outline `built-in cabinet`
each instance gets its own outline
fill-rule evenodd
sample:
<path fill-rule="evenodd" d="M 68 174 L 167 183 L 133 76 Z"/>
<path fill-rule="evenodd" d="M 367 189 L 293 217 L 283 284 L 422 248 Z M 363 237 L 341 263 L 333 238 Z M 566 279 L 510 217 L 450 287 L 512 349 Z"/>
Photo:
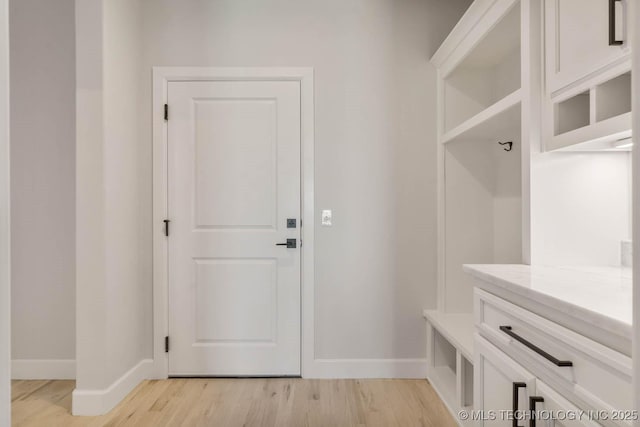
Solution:
<path fill-rule="evenodd" d="M 511 426 L 510 418 L 518 418 L 527 411 L 530 397 L 535 395 L 536 379 L 534 375 L 529 372 L 482 337 L 476 335 L 475 348 L 475 398 L 474 407 L 483 409 L 477 412 L 476 418 L 477 424 L 489 426 Z"/>
<path fill-rule="evenodd" d="M 438 70 L 438 243 L 438 303 L 436 308 L 424 312 L 427 323 L 428 378 L 453 413 L 471 406 L 474 399 L 473 322 L 472 282 L 460 267 L 465 263 L 523 263 L 529 243 L 523 216 L 528 210 L 528 182 L 522 165 L 527 163 L 531 134 L 530 122 L 522 122 L 531 110 L 539 108 L 538 98 L 530 93 L 540 90 L 532 82 L 540 77 L 542 65 L 538 54 L 531 53 L 541 42 L 541 2 L 533 0 L 475 0 L 431 60 Z M 540 70 L 539 74 L 522 71 L 533 67 Z"/>
<path fill-rule="evenodd" d="M 476 336 L 477 396 L 476 407 L 483 410 L 474 412 L 476 425 L 483 426 L 502 426 L 579 427 L 597 427 L 601 425 L 589 418 L 597 418 L 596 414 L 589 416 L 586 411 L 579 408 L 519 364 L 480 335 Z M 556 418 L 553 422 L 549 419 L 552 414 Z"/>
<path fill-rule="evenodd" d="M 536 388 L 534 401 L 530 401 L 529 408 L 547 414 L 557 414 L 557 420 L 551 421 L 545 420 L 546 415 L 540 415 L 536 421 L 538 426 L 545 427 L 599 427 L 597 423 L 584 416 L 583 417 L 573 416 L 581 413 L 581 409 L 574 405 L 550 387 L 540 380 L 536 380 Z M 530 404 L 535 402 L 535 408 Z M 592 418 L 598 418 L 595 414 Z"/>
<path fill-rule="evenodd" d="M 600 345 L 596 355 L 588 349 L 589 342 L 573 337 L 587 347 L 572 348 L 550 335 L 543 340 L 515 318 L 501 325 L 480 322 L 472 278 L 463 272 L 463 264 L 526 264 L 555 258 L 576 260 L 581 265 L 614 265 L 621 240 L 628 240 L 629 208 L 625 208 L 630 172 L 625 140 L 631 133 L 631 81 L 628 0 L 475 0 L 430 61 L 437 67 L 438 105 L 438 248 L 437 307 L 423 311 L 427 324 L 428 378 L 453 414 L 470 409 L 514 410 L 530 408 L 530 397 L 541 397 L 536 408 L 630 408 L 630 374 L 627 367 L 628 358 Z M 573 368 L 551 366 L 498 327 L 515 326 L 536 342 L 540 342 L 561 360 L 570 357 L 577 361 Z M 577 213 L 557 211 L 564 206 L 553 198 L 571 200 L 571 194 L 588 194 L 587 209 Z M 594 426 L 588 419 L 554 423 L 555 425 Z M 508 420 L 477 420 L 482 425 L 514 425 Z M 607 151 L 587 156 L 555 152 L 570 151 Z M 604 353 L 618 361 L 612 365 L 595 361 Z M 591 218 L 602 219 L 615 210 L 619 220 L 595 222 Z M 579 235 L 580 251 L 564 241 L 574 242 Z M 457 420 L 461 425 L 474 424 L 475 420 Z M 498 310 L 485 319 L 499 320 Z M 550 212 L 557 218 L 555 222 L 546 220 Z M 592 368 L 596 375 L 583 375 Z"/>
<path fill-rule="evenodd" d="M 548 92 L 554 93 L 614 64 L 618 61 L 627 59 L 629 54 L 628 19 L 628 0 L 545 0 L 545 44 L 546 80 Z"/>
<path fill-rule="evenodd" d="M 545 102 L 546 132 L 543 147 L 545 151 L 561 150 L 566 151 L 586 151 L 619 150 L 629 148 L 628 141 L 631 136 L 631 76 L 629 60 L 617 65 L 590 79 L 552 96 L 548 95 Z"/>
<path fill-rule="evenodd" d="M 493 415 L 498 419 L 482 419 L 479 425 L 510 425 L 505 422 L 506 413 L 509 417 L 514 413 L 519 417 L 533 417 L 535 410 L 551 410 L 556 412 L 544 413 L 546 417 L 556 417 L 583 415 L 573 424 L 563 425 L 588 426 L 630 426 L 632 419 L 633 401 L 631 397 L 632 373 L 631 358 L 600 344 L 486 291 L 476 288 L 475 295 L 475 395 L 474 407 L 489 418 Z M 550 425 L 544 422 L 538 425 Z"/>
<path fill-rule="evenodd" d="M 546 130 L 543 147 L 546 151 L 559 150 L 575 150 L 584 151 L 610 149 L 618 149 L 625 146 L 624 140 L 631 136 L 631 64 L 630 59 L 631 45 L 629 35 L 631 21 L 628 14 L 629 0 L 546 0 L 544 18 L 545 40 L 544 44 L 545 70 L 545 112 Z"/>

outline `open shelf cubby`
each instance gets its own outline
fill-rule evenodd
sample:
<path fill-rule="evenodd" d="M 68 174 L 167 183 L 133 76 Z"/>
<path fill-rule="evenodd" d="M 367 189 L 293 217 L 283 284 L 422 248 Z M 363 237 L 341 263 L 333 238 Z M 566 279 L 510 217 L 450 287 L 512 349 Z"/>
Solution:
<path fill-rule="evenodd" d="M 444 312 L 473 312 L 472 292 L 473 286 L 472 280 L 462 269 L 462 264 L 508 263 L 522 263 L 522 228 L 521 224 L 522 210 L 520 125 L 518 120 L 510 130 L 501 132 L 502 138 L 449 143 L 444 146 L 445 166 L 444 235 L 445 243 Z M 509 145 L 500 145 L 499 142 L 512 142 L 511 151 L 504 151 Z"/>
<path fill-rule="evenodd" d="M 428 367 L 428 377 L 436 391 L 451 411 L 455 413 L 462 409 L 470 409 L 473 405 L 473 316 L 469 313 L 445 313 L 435 310 L 425 310 L 423 314 L 427 322 L 428 331 L 427 336 L 428 347 L 427 351 Z"/>
<path fill-rule="evenodd" d="M 562 95 L 556 99 L 550 100 L 553 105 L 551 121 L 551 137 L 545 144 L 545 151 L 561 150 L 566 151 L 598 151 L 615 149 L 615 141 L 631 137 L 631 72 L 627 71 L 595 84 L 591 84 L 586 88 L 581 88 L 579 93 L 566 97 Z"/>
<path fill-rule="evenodd" d="M 631 112 L 631 71 L 621 75 L 599 85 L 595 89 L 596 97 L 595 108 L 596 122 L 600 122 L 605 120 Z"/>
<path fill-rule="evenodd" d="M 449 132 L 504 98 L 517 91 L 521 86 L 520 14 L 520 5 L 517 3 L 477 44 L 471 51 L 444 79 L 444 133 Z"/>
<path fill-rule="evenodd" d="M 558 103 L 554 105 L 555 122 L 554 135 L 559 135 L 590 125 L 590 92 L 586 91 Z"/>
<path fill-rule="evenodd" d="M 469 408 L 473 406 L 473 365 L 470 361 L 463 357 L 461 360 L 462 375 L 461 380 L 461 391 L 462 407 Z"/>
<path fill-rule="evenodd" d="M 438 330 L 434 330 L 434 341 L 433 368 L 438 380 L 441 392 L 452 397 L 456 397 L 457 369 L 457 354 L 456 349 Z"/>

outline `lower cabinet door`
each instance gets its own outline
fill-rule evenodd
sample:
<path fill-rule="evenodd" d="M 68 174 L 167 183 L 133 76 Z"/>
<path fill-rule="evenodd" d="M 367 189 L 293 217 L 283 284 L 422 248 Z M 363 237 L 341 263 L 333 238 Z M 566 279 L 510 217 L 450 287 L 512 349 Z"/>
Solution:
<path fill-rule="evenodd" d="M 536 381 L 536 395 L 531 397 L 529 405 L 533 419 L 528 425 L 538 427 L 600 427 L 600 424 L 590 420 L 591 417 L 587 411 L 581 411 L 575 406 L 540 380 Z"/>
<path fill-rule="evenodd" d="M 469 417 L 476 421 L 475 426 L 486 426 L 523 427 L 529 425 L 528 413 L 529 403 L 529 397 L 536 395 L 536 378 L 519 364 L 481 336 L 476 333 L 475 337 L 474 382 L 474 411 Z"/>

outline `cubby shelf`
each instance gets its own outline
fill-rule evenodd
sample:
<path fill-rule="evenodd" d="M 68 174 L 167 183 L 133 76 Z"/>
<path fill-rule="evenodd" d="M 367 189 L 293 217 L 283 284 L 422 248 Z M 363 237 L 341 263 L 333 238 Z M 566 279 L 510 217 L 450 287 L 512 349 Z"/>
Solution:
<path fill-rule="evenodd" d="M 631 71 L 625 71 L 620 74 L 611 76 L 605 75 L 602 81 L 588 83 L 579 88 L 579 93 L 570 92 L 569 96 L 563 95 L 549 100 L 548 139 L 545 145 L 545 151 L 561 150 L 566 151 L 584 151 L 619 150 L 615 148 L 616 141 L 631 136 L 632 119 L 631 108 Z M 621 70 L 626 70 L 627 64 Z"/>
<path fill-rule="evenodd" d="M 474 322 L 472 313 L 446 313 L 436 310 L 423 310 L 423 317 L 428 321 L 455 347 L 462 352 L 465 358 L 471 361 L 473 360 L 473 344 Z"/>
<path fill-rule="evenodd" d="M 435 310 L 424 310 L 423 315 L 427 322 L 428 332 L 427 336 L 428 370 L 428 377 L 435 390 L 452 413 L 456 413 L 463 409 L 470 409 L 473 405 L 473 342 L 474 328 L 473 315 L 469 313 L 446 313 Z M 465 421 L 459 421 L 460 425 L 466 425 Z"/>
<path fill-rule="evenodd" d="M 547 146 L 547 150 L 570 151 L 591 151 L 614 150 L 613 142 L 619 139 L 627 138 L 631 136 L 632 116 L 632 112 L 623 114 L 555 136 L 551 140 Z"/>
<path fill-rule="evenodd" d="M 495 10 L 496 14 L 488 14 L 479 22 L 473 31 L 483 30 L 471 44 L 457 50 L 460 56 L 451 62 L 451 68 L 446 67 L 442 69 L 442 78 L 441 89 L 443 105 L 443 134 L 454 135 L 478 123 L 486 114 L 496 112 L 495 106 L 500 107 L 505 104 L 501 101 L 513 102 L 513 94 L 521 88 L 520 10 L 519 3 L 510 1 L 504 3 Z"/>
<path fill-rule="evenodd" d="M 441 394 L 444 402 L 452 402 L 456 401 L 456 385 L 457 383 L 456 372 L 445 366 L 433 367 L 431 378 L 432 385 L 436 387 L 437 392 Z M 458 408 L 451 408 L 452 410 L 456 410 Z"/>
<path fill-rule="evenodd" d="M 522 99 L 521 89 L 518 89 L 448 132 L 442 136 L 441 143 L 447 143 L 455 141 L 472 140 L 484 140 L 490 138 L 494 138 L 506 129 L 513 126 L 513 123 L 519 123 L 520 119 L 520 107 Z"/>
<path fill-rule="evenodd" d="M 529 92 L 537 77 L 536 68 L 523 72 L 523 66 L 531 67 L 532 48 L 539 48 L 538 27 L 531 22 L 539 11 L 535 2 L 515 0 L 475 0 L 430 61 L 438 68 L 438 299 L 437 310 L 424 310 L 427 327 L 427 377 L 453 415 L 474 405 L 474 329 L 472 279 L 462 271 L 462 265 L 471 261 L 482 263 L 521 263 L 529 235 L 522 231 L 522 219 L 528 203 L 527 182 L 523 172 L 523 148 L 529 146 L 529 122 L 523 122 L 523 112 L 535 109 Z M 466 426 L 472 424 L 459 420 L 458 424 Z"/>

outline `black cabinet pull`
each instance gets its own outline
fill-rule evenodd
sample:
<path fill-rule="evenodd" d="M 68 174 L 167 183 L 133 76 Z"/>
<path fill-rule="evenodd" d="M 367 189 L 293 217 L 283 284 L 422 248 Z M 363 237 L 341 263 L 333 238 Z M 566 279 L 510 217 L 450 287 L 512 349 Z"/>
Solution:
<path fill-rule="evenodd" d="M 609 46 L 623 45 L 623 40 L 616 40 L 616 3 L 622 0 L 609 0 Z"/>
<path fill-rule="evenodd" d="M 511 326 L 500 326 L 499 329 L 511 337 L 524 345 L 546 359 L 554 364 L 559 367 L 570 367 L 574 364 L 570 361 L 562 361 L 556 358 L 538 347 L 520 336 L 513 332 Z"/>
<path fill-rule="evenodd" d="M 513 397 L 512 406 L 513 412 L 512 414 L 513 418 L 512 423 L 512 427 L 521 427 L 518 424 L 518 411 L 519 389 L 522 388 L 526 388 L 527 384 L 523 382 L 513 382 Z"/>
<path fill-rule="evenodd" d="M 530 414 L 530 427 L 536 427 L 536 404 L 542 402 L 544 402 L 544 398 L 539 396 L 533 396 L 529 398 Z"/>

